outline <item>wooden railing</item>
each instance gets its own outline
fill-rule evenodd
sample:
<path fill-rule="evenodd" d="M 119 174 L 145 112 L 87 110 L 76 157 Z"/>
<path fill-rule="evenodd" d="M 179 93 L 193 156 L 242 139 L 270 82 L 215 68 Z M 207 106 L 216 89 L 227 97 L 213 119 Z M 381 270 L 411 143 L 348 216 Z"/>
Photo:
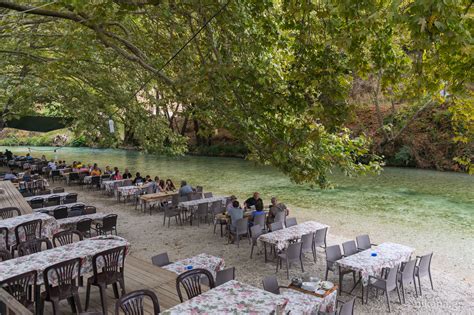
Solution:
<path fill-rule="evenodd" d="M 9 314 L 24 315 L 33 315 L 33 313 L 20 303 L 12 296 L 4 290 L 5 289 L 0 288 L 0 304 L 4 304 L 0 306 L 0 313 L 3 315 L 5 311 L 5 315 Z"/>

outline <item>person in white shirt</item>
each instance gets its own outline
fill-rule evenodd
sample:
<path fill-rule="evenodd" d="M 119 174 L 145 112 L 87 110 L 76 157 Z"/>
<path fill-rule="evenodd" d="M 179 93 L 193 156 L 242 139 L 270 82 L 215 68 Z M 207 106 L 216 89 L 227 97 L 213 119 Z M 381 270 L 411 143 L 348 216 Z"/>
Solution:
<path fill-rule="evenodd" d="M 52 170 L 56 170 L 57 166 L 55 162 L 51 160 L 48 164 L 48 167 Z"/>

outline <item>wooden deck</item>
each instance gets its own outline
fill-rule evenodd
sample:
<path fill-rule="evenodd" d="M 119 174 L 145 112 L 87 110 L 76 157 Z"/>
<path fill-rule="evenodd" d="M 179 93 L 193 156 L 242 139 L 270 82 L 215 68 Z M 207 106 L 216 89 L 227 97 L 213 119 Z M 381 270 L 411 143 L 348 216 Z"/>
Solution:
<path fill-rule="evenodd" d="M 126 257 L 125 272 L 125 282 L 126 292 L 129 292 L 140 289 L 148 289 L 153 291 L 157 294 L 160 306 L 162 311 L 180 303 L 176 290 L 176 274 L 162 268 L 153 265 L 149 262 L 141 260 L 130 255 Z M 101 312 L 101 305 L 99 291 L 97 287 L 92 287 L 91 292 L 91 300 L 88 312 Z M 114 298 L 112 286 L 107 289 L 108 314 L 114 314 L 114 311 L 116 299 Z M 67 301 L 61 301 L 61 314 L 70 314 L 72 313 Z M 85 303 L 85 285 L 80 291 L 81 306 L 84 308 Z M 146 309 L 146 314 L 152 314 L 152 305 L 148 300 L 145 305 Z M 46 302 L 45 307 L 45 314 L 52 314 L 52 309 L 50 303 Z"/>
<path fill-rule="evenodd" d="M 0 194 L 0 208 L 9 207 L 16 207 L 20 209 L 23 214 L 27 214 L 32 213 L 32 209 L 28 203 L 24 198 L 16 187 L 9 181 L 0 181 L 0 186 L 5 192 L 4 194 Z"/>

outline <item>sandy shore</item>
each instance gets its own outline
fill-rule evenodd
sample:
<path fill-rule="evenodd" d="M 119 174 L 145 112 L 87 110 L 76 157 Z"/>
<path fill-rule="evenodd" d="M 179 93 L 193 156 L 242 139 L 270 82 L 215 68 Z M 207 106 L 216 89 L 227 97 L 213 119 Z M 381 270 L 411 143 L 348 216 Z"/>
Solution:
<path fill-rule="evenodd" d="M 473 260 L 472 245 L 472 236 L 454 239 L 427 231 L 419 231 L 415 228 L 404 226 L 395 222 L 381 224 L 377 221 L 369 221 L 363 216 L 343 216 L 332 213 L 330 205 L 325 209 L 312 210 L 296 208 L 289 205 L 293 215 L 300 222 L 314 220 L 331 225 L 328 237 L 328 245 L 340 244 L 344 241 L 355 238 L 357 234 L 370 233 L 373 242 L 378 243 L 386 241 L 396 242 L 416 248 L 415 255 L 421 255 L 434 250 L 432 270 L 435 289 L 431 290 L 428 278 L 422 282 L 423 296 L 415 298 L 413 288 L 408 288 L 406 295 L 406 304 L 400 305 L 395 291 L 391 294 L 392 314 L 474 314 L 472 264 Z M 242 241 L 239 248 L 235 245 L 227 243 L 226 238 L 221 238 L 218 231 L 214 234 L 212 225 L 202 224 L 198 227 L 186 225 L 178 226 L 172 221 L 171 227 L 163 226 L 163 214 L 154 212 L 151 216 L 136 210 L 132 204 L 118 203 L 115 198 L 104 196 L 102 192 L 83 190 L 76 186 L 67 186 L 66 191 L 79 193 L 78 200 L 97 207 L 98 211 L 119 214 L 118 233 L 132 243 L 132 255 L 147 260 L 155 254 L 167 251 L 173 261 L 203 253 L 224 257 L 227 267 L 235 266 L 238 280 L 260 287 L 263 276 L 275 274 L 275 262 L 264 263 L 263 255 L 256 255 L 250 260 L 250 247 L 247 241 Z M 355 312 L 360 313 L 380 314 L 388 312 L 384 297 L 371 296 L 368 305 L 362 305 L 360 299 L 356 300 Z M 305 271 L 322 278 L 325 271 L 325 257 L 323 249 L 319 249 L 317 264 L 308 255 L 304 262 Z M 277 272 L 282 286 L 288 284 L 285 270 Z M 301 276 L 301 270 L 295 266 L 290 271 L 290 276 Z M 352 278 L 347 275 L 344 284 L 346 289 L 352 287 Z M 330 273 L 329 280 L 337 281 L 338 277 Z M 343 293 L 341 300 L 348 299 L 348 295 Z"/>

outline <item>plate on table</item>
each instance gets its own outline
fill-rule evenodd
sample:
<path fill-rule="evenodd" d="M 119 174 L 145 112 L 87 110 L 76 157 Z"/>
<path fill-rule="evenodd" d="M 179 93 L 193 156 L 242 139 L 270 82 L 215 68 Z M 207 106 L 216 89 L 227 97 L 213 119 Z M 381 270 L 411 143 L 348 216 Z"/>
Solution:
<path fill-rule="evenodd" d="M 303 282 L 301 288 L 305 290 L 314 292 L 316 290 L 318 283 L 314 282 Z"/>
<path fill-rule="evenodd" d="M 334 286 L 335 285 L 331 282 L 327 281 L 322 281 L 321 283 L 321 287 L 325 290 L 329 290 L 333 288 Z"/>
<path fill-rule="evenodd" d="M 320 290 L 316 290 L 315 293 L 321 296 L 324 296 L 326 293 L 326 291 L 322 289 L 318 289 Z"/>

